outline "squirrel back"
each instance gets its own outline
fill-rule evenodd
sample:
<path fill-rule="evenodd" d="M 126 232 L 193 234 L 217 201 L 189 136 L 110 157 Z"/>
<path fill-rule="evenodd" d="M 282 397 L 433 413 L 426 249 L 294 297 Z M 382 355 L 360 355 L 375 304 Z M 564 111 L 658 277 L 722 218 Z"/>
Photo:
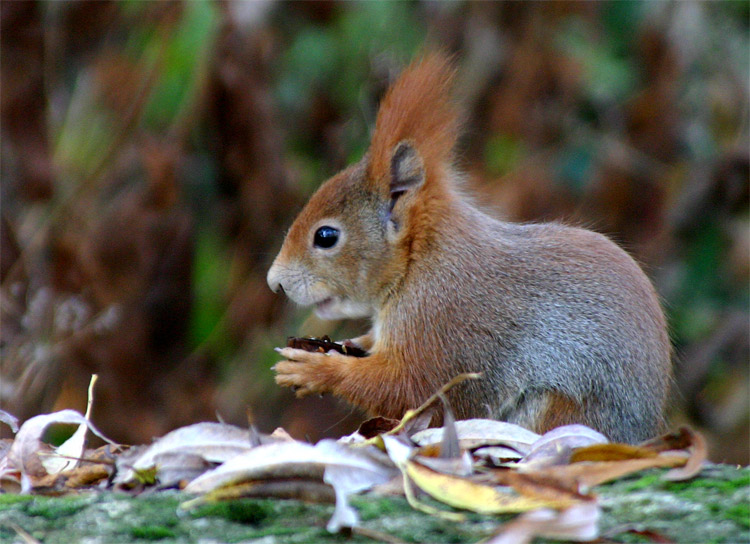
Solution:
<path fill-rule="evenodd" d="M 584 423 L 600 430 L 614 440 L 638 441 L 657 433 L 661 427 L 671 372 L 670 346 L 664 317 L 652 285 L 632 258 L 603 235 L 559 224 L 520 225 L 499 221 L 475 209 L 457 190 L 451 155 L 457 134 L 457 117 L 449 95 L 455 71 L 447 57 L 433 53 L 405 70 L 383 99 L 369 151 L 361 161 L 322 184 L 295 221 L 267 277 L 273 291 L 282 288 L 296 303 L 313 305 L 322 318 L 370 317 L 374 325 L 369 333 L 351 341 L 369 351 L 365 358 L 282 350 L 287 359 L 276 366 L 278 384 L 299 387 L 298 394 L 329 391 L 373 413 L 397 418 L 418 405 L 459 372 L 482 372 L 483 379 L 463 384 L 449 395 L 457 418 L 490 417 L 514 422 L 540 432 L 567 423 Z"/>

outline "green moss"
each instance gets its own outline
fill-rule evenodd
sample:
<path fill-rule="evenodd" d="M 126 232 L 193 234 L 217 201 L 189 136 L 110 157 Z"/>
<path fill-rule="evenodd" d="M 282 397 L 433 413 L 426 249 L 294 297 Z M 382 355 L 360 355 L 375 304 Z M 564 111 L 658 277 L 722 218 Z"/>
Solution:
<path fill-rule="evenodd" d="M 271 513 L 271 510 L 265 501 L 261 501 L 246 499 L 241 500 L 225 501 L 203 506 L 197 509 L 192 515 L 194 517 L 220 517 L 234 522 L 257 525 L 268 518 Z"/>
<path fill-rule="evenodd" d="M 746 503 L 742 504 L 739 504 L 729 507 L 724 513 L 727 518 L 734 521 L 744 528 L 750 529 L 750 505 Z"/>
<path fill-rule="evenodd" d="M 325 527 L 333 512 L 333 506 L 274 499 L 247 499 L 203 506 L 185 515 L 178 515 L 179 505 L 189 498 L 178 492 L 163 492 L 136 497 L 106 492 L 84 496 L 51 498 L 0 495 L 0 542 L 13 541 L 17 534 L 8 528 L 9 523 L 17 524 L 46 544 L 61 544 L 93 538 L 112 544 L 154 541 L 178 544 L 194 542 L 200 537 L 229 544 L 253 541 L 265 537 L 281 544 L 296 544 L 302 542 L 371 542 L 360 535 L 329 534 Z M 750 470 L 726 466 L 712 466 L 705 469 L 699 478 L 691 482 L 668 482 L 661 479 L 667 470 L 655 470 L 596 488 L 604 509 L 600 529 L 617 542 L 644 542 L 642 536 L 617 532 L 619 528 L 634 524 L 679 542 L 747 542 L 750 528 Z M 453 543 L 479 541 L 514 516 L 485 516 L 467 513 L 466 522 L 458 523 L 443 520 L 412 510 L 403 498 L 365 496 L 351 497 L 352 505 L 358 510 L 364 527 L 387 534 L 407 542 Z"/>
<path fill-rule="evenodd" d="M 41 517 L 50 520 L 59 520 L 62 518 L 72 516 L 84 509 L 90 501 L 88 499 L 65 497 L 61 498 L 43 497 L 35 497 L 33 501 L 27 503 L 25 510 L 27 515 Z"/>
<path fill-rule="evenodd" d="M 368 497 L 367 499 L 354 497 L 351 501 L 352 506 L 356 508 L 362 521 L 368 521 L 401 512 L 408 512 L 411 508 L 408 504 L 405 499 L 397 498 L 379 498 L 377 499 Z"/>
<path fill-rule="evenodd" d="M 0 507 L 8 506 L 13 505 L 20 503 L 24 503 L 32 501 L 34 497 L 27 495 L 4 494 L 0 494 Z"/>
<path fill-rule="evenodd" d="M 698 488 L 713 489 L 723 493 L 731 493 L 738 489 L 750 486 L 750 473 L 746 473 L 735 479 L 731 480 L 721 480 L 713 478 L 698 478 L 684 482 L 669 482 L 665 483 L 665 489 L 675 492 L 680 492 L 686 490 Z"/>
<path fill-rule="evenodd" d="M 142 526 L 135 526 L 131 528 L 130 533 L 133 538 L 147 540 L 160 540 L 166 538 L 174 538 L 177 536 L 175 532 L 168 528 L 157 525 L 144 525 Z"/>
<path fill-rule="evenodd" d="M 647 474 L 636 480 L 629 483 L 624 487 L 624 491 L 629 492 L 637 491 L 643 489 L 652 487 L 659 481 L 661 477 L 661 473 L 651 473 Z"/>

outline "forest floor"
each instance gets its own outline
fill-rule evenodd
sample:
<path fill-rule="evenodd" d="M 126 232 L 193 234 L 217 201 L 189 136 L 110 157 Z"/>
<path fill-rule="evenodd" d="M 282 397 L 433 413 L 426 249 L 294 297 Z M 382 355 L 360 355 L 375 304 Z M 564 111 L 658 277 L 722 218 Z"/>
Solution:
<path fill-rule="evenodd" d="M 333 506 L 272 499 L 243 499 L 205 506 L 186 512 L 178 508 L 188 497 L 178 491 L 135 496 L 107 491 L 57 497 L 0 494 L 0 542 L 60 544 L 72 543 L 107 544 L 144 542 L 179 543 L 224 543 L 261 542 L 265 544 L 324 542 L 478 542 L 492 535 L 503 522 L 510 520 L 513 516 L 487 516 L 469 513 L 465 522 L 457 523 L 441 519 L 413 510 L 403 498 L 367 495 L 351 498 L 361 517 L 361 529 L 351 534 L 329 534 L 325 527 L 333 512 Z M 661 479 L 664 469 L 654 469 L 596 488 L 603 513 L 599 524 L 600 542 L 750 543 L 750 468 L 725 465 L 708 465 L 695 480 L 684 482 L 668 482 Z"/>

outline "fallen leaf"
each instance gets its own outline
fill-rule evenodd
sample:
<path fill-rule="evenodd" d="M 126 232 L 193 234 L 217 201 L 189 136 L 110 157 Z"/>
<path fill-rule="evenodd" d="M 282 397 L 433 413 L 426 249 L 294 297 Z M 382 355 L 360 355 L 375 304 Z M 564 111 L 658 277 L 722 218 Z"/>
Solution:
<path fill-rule="evenodd" d="M 608 439 L 600 433 L 584 425 L 575 424 L 556 428 L 546 433 L 531 445 L 530 452 L 517 464 L 518 470 L 532 470 L 552 466 L 568 464 L 574 449 L 591 445 L 608 443 Z"/>
<path fill-rule="evenodd" d="M 212 469 L 215 465 L 209 461 L 202 455 L 195 453 L 186 453 L 172 451 L 159 454 L 153 457 L 155 471 L 153 479 L 157 480 L 160 488 L 167 488 L 178 487 L 180 483 L 186 484 L 199 476 L 208 470 Z"/>
<path fill-rule="evenodd" d="M 650 449 L 627 444 L 613 443 L 597 444 L 580 448 L 573 451 L 570 459 L 570 463 L 574 463 L 588 461 L 596 462 L 651 458 L 656 457 L 658 453 Z"/>
<path fill-rule="evenodd" d="M 202 505 L 222 501 L 246 498 L 261 498 L 294 499 L 307 502 L 326 503 L 334 503 L 336 499 L 335 493 L 331 486 L 318 480 L 296 479 L 281 479 L 279 480 L 265 480 L 245 482 L 218 488 L 197 498 L 182 504 L 182 508 L 189 509 Z"/>
<path fill-rule="evenodd" d="M 681 427 L 680 432 L 688 435 L 690 443 L 688 449 L 690 456 L 685 465 L 681 468 L 676 468 L 667 472 L 662 478 L 668 481 L 682 481 L 691 479 L 700 473 L 707 458 L 707 446 L 704 437 L 699 433 L 687 427 Z"/>
<path fill-rule="evenodd" d="M 459 440 L 459 444 L 462 449 L 472 449 L 484 446 L 494 446 L 501 445 L 509 447 L 525 455 L 530 451 L 532 445 L 539 440 L 541 436 L 520 426 L 510 423 L 486 419 L 472 419 L 455 421 L 456 434 Z M 420 446 L 424 446 L 441 442 L 443 437 L 443 430 L 439 428 L 430 428 L 415 434 L 410 438 Z"/>
<path fill-rule="evenodd" d="M 439 473 L 414 461 L 408 461 L 405 467 L 405 475 L 413 481 L 415 485 L 437 500 L 452 507 L 484 514 L 516 513 L 543 508 L 565 508 L 578 502 L 570 497 L 560 496 L 554 499 L 547 499 L 536 496 L 524 496 L 510 490 L 506 491 L 494 486 L 477 483 L 469 479 Z"/>
<path fill-rule="evenodd" d="M 460 456 L 453 458 L 445 458 L 437 456 L 427 456 L 423 455 L 422 447 L 416 453 L 414 459 L 421 464 L 438 472 L 458 476 L 470 476 L 473 472 L 472 456 L 465 450 Z"/>
<path fill-rule="evenodd" d="M 388 481 L 396 474 L 393 466 L 388 466 L 368 455 L 363 457 L 367 450 L 348 448 L 333 441 L 324 440 L 316 446 L 326 452 L 346 458 L 347 462 L 327 463 L 323 481 L 333 486 L 336 496 L 336 502 L 334 514 L 327 524 L 328 532 L 337 532 L 343 527 L 356 527 L 359 521 L 357 513 L 348 503 L 348 496 L 365 490 Z M 383 455 L 380 451 L 375 448 L 371 448 L 373 455 Z"/>
<path fill-rule="evenodd" d="M 456 422 L 447 397 L 441 393 L 439 397 L 443 405 L 444 414 L 443 433 L 439 455 L 440 458 L 447 459 L 452 459 L 461 457 L 462 450 L 459 443 L 456 427 Z"/>
<path fill-rule="evenodd" d="M 28 476 L 41 477 L 47 474 L 40 459 L 40 453 L 43 453 L 43 444 L 40 439 L 49 425 L 56 424 L 84 424 L 98 436 L 110 444 L 115 444 L 101 434 L 91 422 L 86 420 L 81 414 L 73 410 L 64 410 L 49 414 L 38 415 L 29 419 L 21 426 L 7 455 L 7 465 L 4 470 L 7 473 L 15 470 L 21 473 L 22 491 L 27 492 L 32 487 Z"/>
<path fill-rule="evenodd" d="M 358 523 L 357 513 L 348 503 L 348 496 L 389 480 L 397 473 L 387 457 L 374 447 L 369 449 L 349 447 L 331 440 L 323 440 L 314 446 L 300 442 L 283 442 L 261 446 L 235 457 L 192 481 L 184 490 L 189 493 L 207 493 L 220 488 L 246 482 L 264 480 L 294 479 L 323 480 L 334 488 L 336 503 L 334 514 L 328 524 L 329 531 L 336 532 L 342 527 L 351 527 Z M 191 507 L 194 503 L 186 503 L 185 507 Z"/>
<path fill-rule="evenodd" d="M 293 437 L 284 429 L 280 427 L 278 427 L 271 433 L 270 438 L 275 440 L 282 441 L 294 441 Z"/>
<path fill-rule="evenodd" d="M 488 540 L 485 544 L 528 544 L 536 537 L 542 537 L 552 539 L 579 541 L 590 541 L 598 538 L 598 522 L 601 515 L 601 508 L 594 502 L 587 502 L 577 504 L 559 512 L 553 510 L 545 509 L 528 512 L 505 524 L 501 528 L 500 532 Z"/>
<path fill-rule="evenodd" d="M 516 513 L 539 508 L 564 508 L 576 502 L 568 497 L 551 500 L 522 496 L 511 490 L 503 490 L 495 486 L 476 482 L 470 479 L 441 473 L 426 467 L 413 459 L 414 449 L 396 437 L 383 436 L 385 447 L 392 460 L 404 475 L 405 490 L 408 498 L 410 493 L 408 485 L 410 481 L 436 500 L 453 507 L 485 514 Z M 429 513 L 436 513 L 433 508 Z"/>
<path fill-rule="evenodd" d="M 324 469 L 323 461 L 329 458 L 322 459 L 318 456 L 314 446 L 296 441 L 262 445 L 239 454 L 232 457 L 219 466 L 203 474 L 188 484 L 185 491 L 189 493 L 199 494 L 206 493 L 220 487 L 244 481 L 268 479 L 298 478 L 317 479 L 322 480 Z"/>
<path fill-rule="evenodd" d="M 503 446 L 485 446 L 476 449 L 473 452 L 474 457 L 485 462 L 488 465 L 497 467 L 504 466 L 509 463 L 520 460 L 524 455 L 512 448 Z M 516 463 L 512 463 L 512 467 Z"/>
<path fill-rule="evenodd" d="M 170 469 L 174 470 L 176 456 L 185 455 L 197 455 L 209 463 L 221 463 L 238 455 L 255 449 L 250 440 L 250 431 L 231 425 L 212 422 L 204 422 L 183 427 L 172 431 L 156 441 L 145 449 L 140 449 L 130 455 L 121 457 L 118 461 L 118 474 L 113 482 L 119 485 L 127 484 L 136 480 L 136 473 L 156 467 L 158 479 L 158 459 L 165 461 L 171 458 Z"/>
<path fill-rule="evenodd" d="M 565 466 L 557 466 L 534 469 L 532 473 L 539 476 L 569 480 L 577 482 L 582 491 L 600 484 L 615 480 L 636 472 L 651 468 L 664 468 L 685 465 L 686 457 L 673 455 L 660 455 L 652 458 L 617 461 L 589 462 L 581 462 Z"/>
<path fill-rule="evenodd" d="M 511 487 L 520 494 L 527 496 L 553 501 L 568 501 L 572 504 L 577 502 L 594 500 L 592 496 L 582 494 L 579 490 L 578 482 L 564 475 L 560 476 L 552 468 L 545 473 L 525 473 L 512 470 L 503 469 L 490 472 L 486 477 L 493 483 Z"/>
<path fill-rule="evenodd" d="M 687 449 L 691 446 L 693 438 L 692 437 L 693 432 L 686 426 L 682 426 L 676 431 L 670 432 L 641 443 L 638 446 L 652 450 L 658 453 L 666 451 Z"/>

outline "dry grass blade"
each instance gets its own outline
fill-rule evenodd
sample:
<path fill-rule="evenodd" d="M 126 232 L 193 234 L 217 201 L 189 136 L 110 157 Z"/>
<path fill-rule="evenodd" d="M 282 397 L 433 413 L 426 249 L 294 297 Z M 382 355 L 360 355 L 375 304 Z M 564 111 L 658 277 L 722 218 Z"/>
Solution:
<path fill-rule="evenodd" d="M 386 434 L 394 435 L 400 433 L 410 421 L 414 420 L 427 410 L 431 408 L 434 403 L 447 393 L 454 387 L 467 380 L 474 379 L 481 379 L 482 375 L 479 373 L 464 373 L 456 376 L 447 383 L 438 391 L 429 397 L 422 405 L 415 409 L 407 411 L 401 420 L 400 424 Z"/>
<path fill-rule="evenodd" d="M 7 412 L 0 410 L 0 422 L 2 422 L 9 426 L 13 432 L 13 433 L 17 433 L 19 429 L 18 424 L 18 419 Z"/>
<path fill-rule="evenodd" d="M 355 534 L 374 540 L 384 542 L 388 544 L 406 544 L 406 542 L 394 536 L 375 530 L 362 527 L 354 527 L 350 530 Z"/>
<path fill-rule="evenodd" d="M 25 544 L 41 544 L 41 541 L 37 540 L 30 534 L 18 525 L 14 523 L 9 523 L 9 525 L 18 535 L 22 539 Z"/>

